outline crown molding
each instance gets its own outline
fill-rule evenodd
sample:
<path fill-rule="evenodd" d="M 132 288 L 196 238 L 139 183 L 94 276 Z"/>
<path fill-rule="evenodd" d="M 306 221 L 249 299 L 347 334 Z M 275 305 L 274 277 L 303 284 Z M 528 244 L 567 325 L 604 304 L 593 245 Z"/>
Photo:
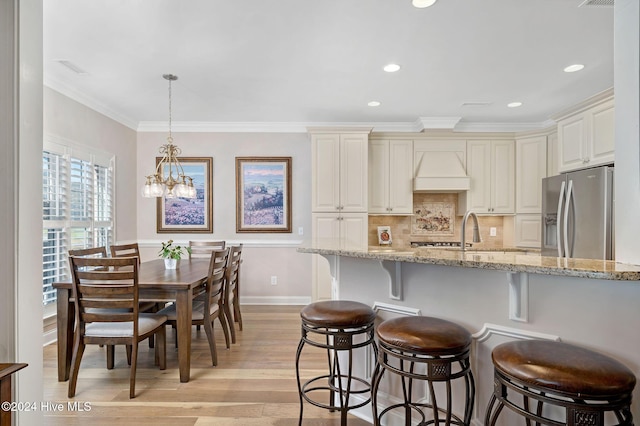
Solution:
<path fill-rule="evenodd" d="M 545 120 L 544 122 L 534 123 L 460 123 L 454 127 L 454 132 L 478 132 L 482 133 L 487 132 L 510 132 L 512 133 L 525 132 L 545 129 L 555 125 L 555 121 L 551 120 Z"/>
<path fill-rule="evenodd" d="M 614 88 L 610 88 L 588 98 L 583 101 L 564 110 L 560 111 L 555 114 L 551 115 L 551 118 L 557 122 L 558 121 L 566 117 L 574 114 L 579 113 L 596 105 L 614 98 Z"/>
<path fill-rule="evenodd" d="M 458 133 L 519 132 L 542 130 L 556 124 L 555 120 L 548 120 L 538 123 L 477 123 L 459 122 L 463 117 L 419 117 L 413 122 L 215 122 L 193 121 L 172 122 L 172 130 L 176 132 L 213 133 L 308 133 L 308 128 L 358 128 L 373 132 L 419 133 L 429 130 L 452 130 Z M 137 132 L 166 132 L 168 128 L 168 121 L 136 121 L 108 107 L 102 103 L 74 89 L 58 80 L 45 76 L 43 81 L 45 86 Z M 613 93 L 613 88 L 595 96 L 584 102 L 585 105 L 591 105 L 599 100 L 605 100 L 611 97 Z"/>
<path fill-rule="evenodd" d="M 125 126 L 133 130 L 137 130 L 138 122 L 108 107 L 102 103 L 78 91 L 66 84 L 45 74 L 43 77 L 43 85 L 89 108 Z"/>

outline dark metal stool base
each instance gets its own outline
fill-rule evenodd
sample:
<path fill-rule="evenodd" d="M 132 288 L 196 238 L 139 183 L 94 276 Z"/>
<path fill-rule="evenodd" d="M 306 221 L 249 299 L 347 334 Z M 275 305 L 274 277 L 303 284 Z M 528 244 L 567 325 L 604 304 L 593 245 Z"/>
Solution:
<path fill-rule="evenodd" d="M 438 424 L 468 426 L 471 420 L 475 396 L 475 382 L 471 371 L 469 357 L 469 347 L 460 353 L 447 356 L 431 356 L 426 354 L 403 350 L 380 341 L 378 361 L 372 380 L 372 405 L 374 425 L 379 426 L 384 416 L 393 410 L 404 408 L 405 424 L 411 426 L 411 412 L 417 412 L 420 418 L 419 426 L 434 425 Z M 377 393 L 382 377 L 387 370 L 402 377 L 403 398 L 404 402 L 385 407 L 378 415 L 377 398 Z M 460 378 L 465 378 L 465 408 L 464 419 L 451 412 L 451 381 Z M 412 402 L 413 379 L 427 382 L 430 393 L 433 399 L 433 404 Z M 447 394 L 446 409 L 438 406 L 435 390 L 435 383 L 442 383 L 446 386 Z M 425 373 L 416 372 L 416 365 L 424 365 Z M 431 412 L 431 418 L 427 419 L 426 410 Z M 391 364 L 395 362 L 400 365 Z"/>
<path fill-rule="evenodd" d="M 527 426 L 533 422 L 537 425 L 560 426 L 604 426 L 605 414 L 609 412 L 613 413 L 618 421 L 617 426 L 633 426 L 633 418 L 630 410 L 631 398 L 631 393 L 625 393 L 607 398 L 598 398 L 582 399 L 577 395 L 573 398 L 561 395 L 557 395 L 547 390 L 538 389 L 498 371 L 494 371 L 494 392 L 488 405 L 485 417 L 485 426 L 494 426 L 504 406 L 526 419 Z M 564 408 L 565 419 L 550 418 L 543 415 L 543 408 L 545 404 Z M 522 396 L 522 403 L 516 402 L 515 397 Z"/>
<path fill-rule="evenodd" d="M 347 426 L 347 414 L 349 410 L 363 407 L 371 402 L 371 383 L 363 378 L 353 376 L 353 350 L 372 346 L 376 358 L 377 348 L 374 338 L 374 326 L 375 314 L 371 310 L 371 318 L 359 325 L 339 326 L 332 326 L 328 325 L 329 320 L 322 320 L 322 326 L 307 320 L 302 315 L 302 335 L 296 354 L 296 374 L 300 403 L 299 425 L 302 425 L 304 401 L 321 408 L 340 412 L 342 426 Z M 328 370 L 327 374 L 314 377 L 301 384 L 300 375 L 300 359 L 305 344 L 326 350 L 327 354 Z M 366 400 L 349 405 L 351 395 L 367 395 Z M 348 361 L 345 372 L 340 364 L 339 356 L 341 352 L 347 354 Z M 328 402 L 321 402 L 316 399 L 318 393 L 328 396 Z M 361 340 L 358 344 L 353 341 Z"/>

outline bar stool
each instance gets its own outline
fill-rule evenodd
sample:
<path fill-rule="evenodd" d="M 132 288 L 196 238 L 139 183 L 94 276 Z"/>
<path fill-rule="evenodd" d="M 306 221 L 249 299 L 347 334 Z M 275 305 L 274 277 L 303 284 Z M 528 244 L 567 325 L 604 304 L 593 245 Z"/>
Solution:
<path fill-rule="evenodd" d="M 363 378 L 353 376 L 353 350 L 371 346 L 377 356 L 377 350 L 374 338 L 374 322 L 377 315 L 370 307 L 362 303 L 351 301 L 323 301 L 309 304 L 300 311 L 302 330 L 302 334 L 296 354 L 296 373 L 300 402 L 299 426 L 302 424 L 304 400 L 318 407 L 341 412 L 341 425 L 346 426 L 348 410 L 362 407 L 369 403 L 371 387 L 369 382 Z M 327 374 L 311 378 L 301 385 L 299 365 L 301 354 L 305 344 L 327 350 L 328 368 Z M 348 364 L 345 372 L 340 364 L 339 352 L 347 352 Z M 370 393 L 365 401 L 357 402 L 350 401 L 350 395 Z M 318 393 L 328 391 L 328 404 L 317 400 Z"/>
<path fill-rule="evenodd" d="M 601 426 L 605 424 L 605 414 L 616 418 L 617 425 L 634 425 L 630 408 L 632 394 L 636 381 L 634 374 L 623 364 L 607 356 L 573 345 L 556 341 L 528 340 L 510 342 L 499 345 L 492 350 L 492 358 L 494 369 L 494 392 L 488 405 L 485 418 L 485 425 L 494 425 L 505 406 L 526 419 L 527 424 L 534 420 L 536 424 L 578 426 Z M 547 409 L 543 411 L 543 405 L 549 405 L 561 408 L 552 410 Z M 516 402 L 516 397 L 522 397 L 522 403 Z"/>
<path fill-rule="evenodd" d="M 377 328 L 379 351 L 378 359 L 372 380 L 372 405 L 374 425 L 380 425 L 384 415 L 395 409 L 404 408 L 404 419 L 407 426 L 411 424 L 413 412 L 420 417 L 419 425 L 436 424 L 470 425 L 475 393 L 475 382 L 471 371 L 469 358 L 471 341 L 471 335 L 466 329 L 452 322 L 432 317 L 414 316 L 412 317 L 401 317 L 384 321 Z M 403 402 L 386 407 L 378 415 L 377 394 L 382 377 L 387 370 L 402 377 Z M 465 384 L 464 414 L 462 418 L 452 413 L 451 381 L 463 377 Z M 413 379 L 427 381 L 432 403 L 419 403 L 412 400 Z M 438 405 L 435 391 L 437 383 L 444 383 L 446 395 L 446 409 Z M 430 409 L 432 419 L 428 420 L 424 409 Z"/>

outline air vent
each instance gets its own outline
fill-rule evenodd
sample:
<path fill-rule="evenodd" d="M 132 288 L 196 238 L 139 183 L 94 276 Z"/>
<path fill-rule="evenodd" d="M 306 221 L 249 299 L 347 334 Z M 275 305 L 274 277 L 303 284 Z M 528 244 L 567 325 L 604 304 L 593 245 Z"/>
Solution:
<path fill-rule="evenodd" d="M 614 7 L 614 0 L 585 0 L 578 6 L 581 7 Z"/>
<path fill-rule="evenodd" d="M 57 62 L 66 67 L 66 68 L 79 75 L 88 75 L 88 72 L 84 70 L 75 64 L 70 61 L 66 60 L 58 60 L 55 62 Z"/>

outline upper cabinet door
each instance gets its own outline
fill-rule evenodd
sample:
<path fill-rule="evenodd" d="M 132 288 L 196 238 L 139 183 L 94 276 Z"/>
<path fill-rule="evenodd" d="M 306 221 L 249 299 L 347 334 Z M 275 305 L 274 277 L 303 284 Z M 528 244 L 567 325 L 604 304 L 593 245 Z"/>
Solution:
<path fill-rule="evenodd" d="M 464 192 L 460 192 L 458 200 L 458 214 L 462 215 L 468 210 L 481 214 L 513 214 L 515 210 L 515 148 L 513 140 L 496 141 L 476 140 L 467 141 L 467 173 L 471 180 L 471 190 Z"/>
<path fill-rule="evenodd" d="M 390 140 L 389 143 L 389 206 L 391 214 L 412 214 L 413 208 L 413 141 L 409 140 Z"/>
<path fill-rule="evenodd" d="M 345 212 L 367 212 L 368 204 L 367 200 L 368 190 L 368 134 L 340 134 L 340 211 Z"/>
<path fill-rule="evenodd" d="M 491 200 L 491 213 L 513 214 L 515 211 L 515 146 L 514 141 L 492 141 L 491 145 L 492 161 L 492 177 Z"/>
<path fill-rule="evenodd" d="M 369 167 L 369 183 L 368 188 L 369 194 L 368 198 L 369 204 L 368 213 L 384 214 L 388 213 L 389 203 L 389 176 L 390 172 L 389 151 L 389 140 L 373 140 L 369 142 L 369 153 L 368 157 Z"/>
<path fill-rule="evenodd" d="M 563 118 L 558 121 L 559 171 L 564 172 L 613 163 L 615 158 L 615 144 L 614 99 L 607 99 L 579 112 Z"/>
<path fill-rule="evenodd" d="M 340 201 L 340 134 L 319 134 L 317 135 L 312 135 L 312 211 L 317 212 L 335 212 L 339 211 Z"/>
<path fill-rule="evenodd" d="M 542 196 L 542 180 L 547 174 L 547 136 L 539 136 L 535 137 L 522 139 L 516 141 L 516 213 L 541 213 L 542 208 L 541 204 Z"/>
<path fill-rule="evenodd" d="M 492 166 L 491 161 L 491 141 L 469 141 L 467 144 L 467 173 L 471 180 L 471 189 L 465 193 L 460 193 L 466 197 L 466 204 L 463 208 L 463 210 L 472 210 L 476 213 L 491 213 L 491 170 Z M 465 211 L 459 211 L 463 215 Z"/>
<path fill-rule="evenodd" d="M 413 206 L 413 192 L 412 188 L 413 178 L 413 140 L 374 140 L 369 143 L 369 213 L 378 214 L 404 215 L 411 214 Z"/>
<path fill-rule="evenodd" d="M 614 104 L 613 100 L 611 100 L 595 107 L 589 111 L 590 116 L 589 147 L 590 159 L 589 166 L 593 166 L 610 163 L 614 161 L 615 147 L 615 133 Z"/>

